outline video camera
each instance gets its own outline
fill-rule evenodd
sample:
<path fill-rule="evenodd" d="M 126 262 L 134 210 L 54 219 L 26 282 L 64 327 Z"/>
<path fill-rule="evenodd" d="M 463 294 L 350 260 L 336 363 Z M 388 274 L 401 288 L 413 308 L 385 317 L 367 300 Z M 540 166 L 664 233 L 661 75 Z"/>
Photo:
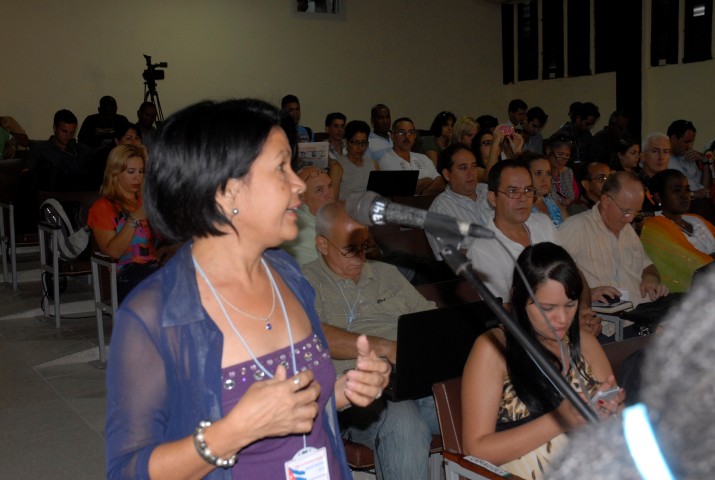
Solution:
<path fill-rule="evenodd" d="M 161 62 L 152 64 L 152 57 L 147 55 L 143 55 L 146 61 L 147 69 L 143 71 L 142 75 L 145 81 L 149 83 L 153 83 L 157 80 L 163 80 L 165 77 L 165 70 L 159 70 L 159 68 L 168 68 L 168 62 Z"/>

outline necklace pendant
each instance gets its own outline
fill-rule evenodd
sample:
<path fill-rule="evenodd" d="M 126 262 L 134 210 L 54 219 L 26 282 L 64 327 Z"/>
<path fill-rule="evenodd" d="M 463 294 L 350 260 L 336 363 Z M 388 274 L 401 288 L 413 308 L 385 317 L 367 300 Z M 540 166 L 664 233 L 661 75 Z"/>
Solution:
<path fill-rule="evenodd" d="M 272 330 L 272 324 L 270 322 L 266 322 L 265 328 L 267 332 L 268 331 Z"/>

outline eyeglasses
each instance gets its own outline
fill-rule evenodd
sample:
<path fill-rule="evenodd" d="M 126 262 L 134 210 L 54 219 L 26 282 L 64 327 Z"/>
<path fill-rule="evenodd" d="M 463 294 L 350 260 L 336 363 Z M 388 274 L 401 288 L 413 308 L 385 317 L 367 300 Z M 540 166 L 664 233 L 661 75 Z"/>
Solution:
<path fill-rule="evenodd" d="M 351 140 L 347 142 L 355 147 L 368 147 L 369 145 L 369 141 L 361 141 L 355 140 Z"/>
<path fill-rule="evenodd" d="M 597 181 L 600 183 L 601 183 L 605 182 L 608 177 L 608 175 L 604 174 L 598 174 L 596 175 L 588 178 L 588 180 L 593 181 Z"/>
<path fill-rule="evenodd" d="M 312 178 L 315 178 L 322 174 L 328 174 L 329 170 L 324 168 L 325 169 L 320 169 L 308 175 L 304 178 L 301 176 L 302 181 L 305 182 Z"/>
<path fill-rule="evenodd" d="M 368 240 L 362 243 L 359 249 L 352 245 L 350 245 L 344 248 L 340 248 L 332 242 L 326 237 L 324 237 L 328 243 L 338 250 L 343 257 L 348 258 L 352 258 L 362 253 L 366 255 L 374 251 L 376 246 Z"/>
<path fill-rule="evenodd" d="M 618 203 L 615 199 L 614 197 L 609 194 L 606 194 L 607 197 L 610 198 L 617 207 L 621 212 L 624 217 L 629 218 L 638 218 L 643 216 L 642 212 L 640 211 L 635 211 L 631 209 L 623 209 Z"/>
<path fill-rule="evenodd" d="M 557 158 L 562 160 L 566 160 L 567 161 L 571 159 L 571 156 L 566 154 L 561 154 L 553 152 L 550 154 Z"/>
<path fill-rule="evenodd" d="M 520 199 L 522 195 L 527 198 L 533 198 L 536 193 L 536 187 L 527 187 L 522 190 L 512 187 L 506 189 L 506 191 L 497 190 L 497 192 L 507 195 L 508 198 L 513 199 Z"/>
<path fill-rule="evenodd" d="M 404 135 L 411 136 L 415 136 L 416 134 L 416 130 L 406 130 L 400 129 L 395 132 L 396 135 L 401 136 L 406 136 Z"/>

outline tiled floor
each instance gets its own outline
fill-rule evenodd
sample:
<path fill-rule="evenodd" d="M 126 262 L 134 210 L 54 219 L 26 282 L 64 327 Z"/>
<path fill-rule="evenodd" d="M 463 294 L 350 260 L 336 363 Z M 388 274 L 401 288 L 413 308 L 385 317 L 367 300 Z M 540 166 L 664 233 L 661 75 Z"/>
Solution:
<path fill-rule="evenodd" d="M 100 479 L 105 477 L 104 454 L 105 370 L 99 368 L 95 320 L 91 303 L 91 290 L 85 278 L 71 279 L 67 290 L 62 296 L 62 327 L 56 330 L 53 317 L 45 318 L 39 308 L 41 287 L 34 254 L 26 254 L 18 266 L 23 269 L 18 291 L 14 293 L 9 283 L 0 283 L 0 422 L 3 432 L 0 436 L 0 478 L 22 480 L 44 478 L 56 480 Z"/>

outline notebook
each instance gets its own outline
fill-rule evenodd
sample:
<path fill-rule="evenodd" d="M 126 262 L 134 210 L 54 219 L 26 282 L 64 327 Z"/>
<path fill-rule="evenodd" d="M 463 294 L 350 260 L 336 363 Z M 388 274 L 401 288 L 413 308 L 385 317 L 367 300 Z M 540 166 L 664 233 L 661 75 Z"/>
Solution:
<path fill-rule="evenodd" d="M 460 376 L 476 338 L 485 331 L 498 325 L 496 317 L 484 301 L 479 301 L 421 312 L 402 315 L 398 318 L 396 372 L 393 398 L 397 400 L 416 399 L 432 395 L 432 384 Z"/>
<path fill-rule="evenodd" d="M 415 170 L 398 170 L 394 171 L 371 171 L 369 176 L 366 190 L 375 192 L 385 197 L 400 196 L 411 196 L 415 195 L 416 188 L 419 172 Z"/>

